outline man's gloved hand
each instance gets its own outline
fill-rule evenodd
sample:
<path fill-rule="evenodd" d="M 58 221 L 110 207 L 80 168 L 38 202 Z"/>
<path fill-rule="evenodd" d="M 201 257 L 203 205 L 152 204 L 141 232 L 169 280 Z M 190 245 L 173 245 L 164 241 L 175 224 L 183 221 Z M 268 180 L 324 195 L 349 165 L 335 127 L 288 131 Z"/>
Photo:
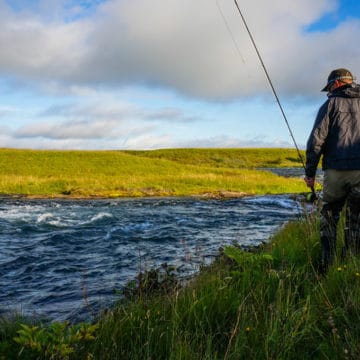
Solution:
<path fill-rule="evenodd" d="M 315 178 L 313 177 L 309 177 L 305 176 L 304 179 L 304 180 L 306 184 L 309 188 L 314 188 L 315 182 Z"/>

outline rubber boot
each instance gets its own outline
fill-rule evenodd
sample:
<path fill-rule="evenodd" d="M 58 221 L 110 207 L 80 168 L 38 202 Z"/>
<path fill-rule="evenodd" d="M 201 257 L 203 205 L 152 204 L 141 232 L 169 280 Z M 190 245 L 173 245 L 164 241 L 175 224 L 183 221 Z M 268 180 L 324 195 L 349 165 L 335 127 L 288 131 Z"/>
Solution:
<path fill-rule="evenodd" d="M 340 217 L 340 213 L 344 204 L 343 200 L 338 202 L 330 203 L 324 203 L 321 211 L 320 224 L 320 230 L 321 252 L 321 265 L 320 272 L 325 273 L 334 260 L 335 255 L 336 251 L 336 241 L 337 225 Z"/>

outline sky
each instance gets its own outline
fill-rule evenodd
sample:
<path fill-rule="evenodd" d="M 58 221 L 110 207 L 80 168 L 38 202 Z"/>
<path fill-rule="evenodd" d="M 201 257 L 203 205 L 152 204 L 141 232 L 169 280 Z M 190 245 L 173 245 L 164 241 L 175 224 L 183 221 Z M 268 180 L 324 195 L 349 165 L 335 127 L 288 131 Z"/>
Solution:
<path fill-rule="evenodd" d="M 294 147 L 290 134 L 233 0 L 0 0 L 0 148 L 65 149 L 144 149 L 210 147 L 222 148 L 233 147 Z M 237 0 L 240 6 L 283 107 L 298 146 L 304 148 L 319 107 L 326 99 L 326 93 L 320 91 L 332 69 L 346 67 L 360 78 L 360 0 Z"/>

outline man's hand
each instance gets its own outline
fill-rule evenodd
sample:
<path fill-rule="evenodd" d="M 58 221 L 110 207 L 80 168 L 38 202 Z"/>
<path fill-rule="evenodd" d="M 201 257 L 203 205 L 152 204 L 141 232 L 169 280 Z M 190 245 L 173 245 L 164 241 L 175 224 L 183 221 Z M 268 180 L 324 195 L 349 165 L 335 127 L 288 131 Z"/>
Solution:
<path fill-rule="evenodd" d="M 305 176 L 304 179 L 304 180 L 306 184 L 309 188 L 314 188 L 315 182 L 315 178 L 313 177 L 309 177 Z"/>

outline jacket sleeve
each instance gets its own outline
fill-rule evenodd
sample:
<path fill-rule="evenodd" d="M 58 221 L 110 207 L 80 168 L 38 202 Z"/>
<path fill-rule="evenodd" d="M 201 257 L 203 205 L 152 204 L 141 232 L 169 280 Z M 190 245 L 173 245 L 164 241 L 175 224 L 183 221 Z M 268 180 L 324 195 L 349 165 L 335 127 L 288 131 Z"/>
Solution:
<path fill-rule="evenodd" d="M 329 108 L 330 102 L 328 99 L 321 107 L 318 112 L 314 125 L 307 142 L 306 153 L 306 160 L 305 175 L 308 177 L 315 177 L 318 164 L 320 160 L 328 134 L 329 130 Z"/>

